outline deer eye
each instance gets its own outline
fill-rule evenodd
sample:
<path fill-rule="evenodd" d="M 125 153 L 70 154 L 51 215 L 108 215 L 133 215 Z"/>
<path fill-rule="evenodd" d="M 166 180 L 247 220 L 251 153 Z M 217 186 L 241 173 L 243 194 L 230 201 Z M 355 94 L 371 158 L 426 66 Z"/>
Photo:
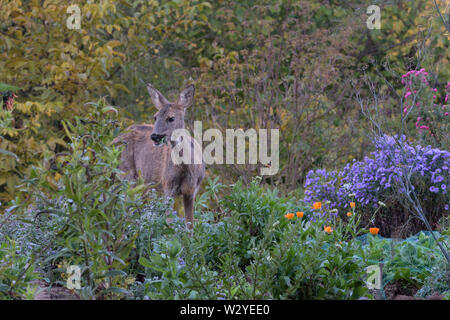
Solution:
<path fill-rule="evenodd" d="M 173 117 L 169 117 L 168 119 L 167 117 L 167 122 L 172 122 L 176 119 Z"/>

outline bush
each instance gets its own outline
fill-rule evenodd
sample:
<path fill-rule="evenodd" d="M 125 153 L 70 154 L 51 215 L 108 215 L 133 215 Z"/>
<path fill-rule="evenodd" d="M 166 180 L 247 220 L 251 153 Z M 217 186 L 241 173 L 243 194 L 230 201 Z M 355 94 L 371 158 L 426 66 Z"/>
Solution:
<path fill-rule="evenodd" d="M 449 179 L 450 152 L 434 148 L 418 146 L 414 147 L 409 145 L 404 137 L 398 140 L 401 146 L 397 145 L 396 139 L 385 135 L 385 140 L 377 142 L 377 150 L 371 153 L 372 157 L 365 157 L 363 161 L 354 161 L 340 171 L 328 171 L 321 169 L 309 172 L 305 184 L 305 202 L 310 204 L 315 201 L 330 200 L 330 208 L 336 208 L 342 213 L 346 212 L 353 196 L 363 214 L 363 223 L 373 223 L 381 228 L 382 235 L 410 235 L 424 229 L 424 225 L 419 221 L 410 222 L 410 215 L 402 199 L 402 194 L 406 191 L 399 186 L 398 180 L 404 173 L 403 169 L 406 165 L 415 191 L 420 198 L 422 205 L 432 226 L 436 227 L 442 216 L 448 216 L 449 202 L 447 190 Z M 373 212 L 379 209 L 380 214 L 372 220 Z M 388 208 L 380 208 L 380 202 Z"/>
<path fill-rule="evenodd" d="M 418 289 L 417 296 L 425 298 L 435 293 L 444 294 L 448 289 L 448 266 L 445 258 L 436 243 L 433 237 L 429 233 L 419 232 L 421 233 L 404 240 L 384 239 L 380 237 L 369 236 L 363 241 L 365 254 L 369 263 L 374 264 L 383 263 L 383 288 L 390 284 L 397 282 Z M 447 247 L 450 240 L 449 236 L 440 236 L 436 231 L 435 234 Z"/>
<path fill-rule="evenodd" d="M 449 281 L 450 277 L 450 271 L 448 265 L 445 261 L 442 261 L 432 267 L 431 271 L 428 276 L 424 280 L 424 285 L 420 288 L 416 294 L 416 296 L 423 298 L 427 298 L 437 293 L 443 295 L 447 300 L 450 296 L 450 285 Z"/>
<path fill-rule="evenodd" d="M 115 116 L 117 112 L 114 108 L 105 106 L 104 101 L 92 104 L 90 116 L 83 118 L 75 117 L 74 123 L 62 122 L 70 142 L 69 152 L 48 159 L 41 165 L 32 168 L 30 176 L 26 179 L 21 187 L 21 197 L 17 199 L 16 205 L 22 210 L 22 215 L 30 211 L 43 225 L 35 227 L 50 227 L 52 222 L 60 221 L 58 229 L 53 229 L 54 238 L 51 243 L 53 250 L 45 255 L 45 261 L 52 264 L 50 268 L 57 274 L 55 282 L 65 284 L 65 273 L 68 266 L 77 264 L 81 269 L 81 289 L 80 293 L 82 298 L 93 298 L 120 297 L 126 294 L 126 270 L 137 235 L 130 232 L 130 227 L 139 217 L 148 198 L 143 195 L 147 187 L 140 183 L 134 184 L 118 179 L 121 172 L 117 167 L 121 150 L 110 144 L 119 131 L 119 124 Z"/>
<path fill-rule="evenodd" d="M 40 278 L 35 272 L 35 264 L 33 259 L 19 251 L 16 242 L 9 238 L 1 239 L 0 246 L 0 299 L 17 299 L 32 298 L 36 285 L 31 282 Z"/>
<path fill-rule="evenodd" d="M 120 172 L 117 168 L 120 150 L 110 143 L 120 130 L 115 109 L 100 102 L 91 105 L 91 115 L 82 118 L 76 117 L 73 123 L 62 122 L 70 143 L 68 152 L 46 159 L 42 165 L 32 168 L 30 176 L 23 183 L 6 219 L 0 226 L 0 238 L 2 246 L 0 287 L 8 298 L 33 298 L 34 292 L 31 280 L 41 278 L 50 285 L 66 285 L 68 265 L 81 266 L 81 288 L 76 292 L 84 299 L 354 299 L 370 295 L 365 284 L 367 276 L 366 267 L 384 258 L 387 254 L 375 244 L 368 249 L 357 238 L 365 230 L 359 226 L 366 216 L 352 206 L 349 216 L 336 215 L 340 196 L 347 202 L 356 199 L 359 206 L 366 205 L 361 198 L 363 190 L 347 188 L 342 195 L 335 186 L 343 180 L 338 173 L 329 174 L 330 188 L 321 189 L 336 195 L 336 200 L 305 206 L 293 197 L 281 197 L 277 189 L 261 188 L 261 178 L 256 178 L 247 185 L 241 180 L 231 186 L 222 185 L 217 179 L 208 181 L 205 193 L 199 196 L 193 235 L 186 231 L 183 218 L 167 214 L 172 204 L 146 191 L 153 186 L 119 180 Z M 420 245 L 404 245 L 386 264 L 388 273 L 394 279 L 412 276 L 423 284 L 429 275 L 428 263 L 433 260 L 428 254 L 433 244 L 428 240 L 419 238 Z M 432 182 L 437 180 L 436 171 L 447 163 L 446 153 L 435 149 L 417 147 L 408 149 L 412 153 L 423 154 L 423 170 Z M 414 265 L 425 266 L 425 272 L 414 274 L 406 272 Z M 399 173 L 385 170 L 380 172 L 381 178 Z M 215 211 L 197 211 L 201 207 L 216 207 Z M 379 160 L 388 161 L 380 155 Z M 367 167 L 377 172 L 371 165 Z"/>
<path fill-rule="evenodd" d="M 423 69 L 417 70 L 411 70 L 402 76 L 402 83 L 406 92 L 404 96 L 403 113 L 403 120 L 410 116 L 415 122 L 415 126 L 421 140 L 426 143 L 444 149 L 448 149 L 449 145 L 449 135 L 448 137 L 449 123 L 447 120 L 449 114 L 448 109 L 448 100 L 450 92 L 450 83 L 446 83 L 445 88 L 433 88 L 430 83 L 434 82 L 430 74 Z"/>
<path fill-rule="evenodd" d="M 313 222 L 303 218 L 287 219 L 285 214 L 297 208 L 293 199 L 279 198 L 275 190 L 265 190 L 259 186 L 260 179 L 256 179 L 246 188 L 242 182 L 235 183 L 229 195 L 220 203 L 226 215 L 216 223 L 214 214 L 209 213 L 199 216 L 192 237 L 183 232 L 168 234 L 153 242 L 153 251 L 139 260 L 146 270 L 146 278 L 141 284 L 135 284 L 132 298 L 147 299 L 355 299 L 367 294 L 364 279 L 366 278 L 364 258 L 358 259 L 363 253 L 360 242 L 352 241 L 357 234 L 359 220 L 356 216 L 345 222 L 337 218 L 333 221 L 326 221 L 326 217 L 318 218 Z M 323 230 L 326 223 L 334 225 L 330 234 Z"/>

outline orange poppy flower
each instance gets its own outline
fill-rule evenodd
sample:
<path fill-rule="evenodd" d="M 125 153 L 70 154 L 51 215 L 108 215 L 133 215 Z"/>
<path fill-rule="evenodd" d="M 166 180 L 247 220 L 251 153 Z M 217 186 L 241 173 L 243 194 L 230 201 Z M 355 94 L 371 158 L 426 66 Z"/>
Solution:
<path fill-rule="evenodd" d="M 352 216 L 352 213 L 351 212 L 347 212 L 347 216 L 350 217 Z"/>
<path fill-rule="evenodd" d="M 331 226 L 325 226 L 324 229 L 324 231 L 330 234 L 333 232 L 333 228 L 332 230 Z"/>
<path fill-rule="evenodd" d="M 284 216 L 288 219 L 292 219 L 294 217 L 294 213 L 288 213 Z"/>
<path fill-rule="evenodd" d="M 350 206 L 351 208 L 355 208 L 355 202 L 350 202 Z"/>
<path fill-rule="evenodd" d="M 304 212 L 297 212 L 296 214 L 298 218 L 302 218 L 304 216 Z"/>
<path fill-rule="evenodd" d="M 320 202 L 314 202 L 312 208 L 318 210 L 316 209 L 321 209 L 322 205 L 322 203 Z"/>
<path fill-rule="evenodd" d="M 377 235 L 379 231 L 379 228 L 377 228 L 373 227 L 375 228 L 370 228 L 369 230 L 372 235 Z"/>

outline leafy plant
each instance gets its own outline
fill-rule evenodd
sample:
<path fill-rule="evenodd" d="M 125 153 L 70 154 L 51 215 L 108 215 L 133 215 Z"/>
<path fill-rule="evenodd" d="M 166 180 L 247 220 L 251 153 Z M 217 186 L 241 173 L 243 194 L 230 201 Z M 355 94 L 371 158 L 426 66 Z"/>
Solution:
<path fill-rule="evenodd" d="M 241 181 L 233 185 L 231 193 L 221 204 L 229 212 L 217 222 L 212 212 L 198 217 L 193 236 L 189 236 L 184 233 L 175 232 L 153 242 L 154 251 L 140 258 L 139 262 L 146 268 L 146 280 L 141 284 L 137 285 L 139 293 L 134 297 L 156 299 L 285 299 L 354 299 L 367 294 L 364 280 L 366 276 L 364 259 L 354 258 L 363 254 L 361 244 L 353 240 L 358 234 L 359 217 L 352 217 L 346 222 L 337 219 L 331 222 L 324 217 L 313 222 L 302 218 L 291 220 L 284 217 L 287 211 L 296 205 L 291 199 L 278 198 L 275 190 L 266 190 L 259 186 L 260 179 L 256 179 L 246 188 Z M 333 223 L 334 231 L 329 234 L 322 228 L 325 223 Z"/>
<path fill-rule="evenodd" d="M 424 297 L 435 292 L 443 293 L 442 286 L 442 281 L 446 280 L 445 276 L 448 272 L 445 259 L 441 253 L 433 237 L 429 234 L 422 232 L 405 240 L 385 239 L 368 235 L 367 242 L 364 247 L 369 264 L 378 264 L 383 263 L 383 287 L 392 282 L 397 281 L 410 284 L 418 288 L 423 288 L 419 292 L 420 296 Z M 449 238 L 438 235 L 439 241 L 443 241 L 447 247 Z"/>
<path fill-rule="evenodd" d="M 420 224 L 408 222 L 407 210 L 399 195 L 406 190 L 399 190 L 400 194 L 395 191 L 394 185 L 404 173 L 399 165 L 407 162 L 411 172 L 410 176 L 415 190 L 420 197 L 432 225 L 436 225 L 442 216 L 447 216 L 449 204 L 446 190 L 449 180 L 450 152 L 431 147 L 413 146 L 407 143 L 405 137 L 399 138 L 400 147 L 395 138 L 386 136 L 380 141 L 377 151 L 371 153 L 371 157 L 365 157 L 364 161 L 354 161 L 346 165 L 343 170 L 335 172 L 322 169 L 314 170 L 309 172 L 305 184 L 305 202 L 310 204 L 315 201 L 330 201 L 330 207 L 338 209 L 341 213 L 346 212 L 353 195 L 361 209 L 365 213 L 364 222 L 369 222 L 374 211 L 380 208 L 380 200 L 384 207 L 374 221 L 376 225 L 382 226 L 382 234 L 391 235 L 394 230 L 403 229 L 403 234 L 409 234 L 419 231 L 424 227 Z M 405 148 L 407 159 L 403 159 L 401 152 Z"/>
<path fill-rule="evenodd" d="M 17 249 L 15 241 L 7 237 L 0 242 L 0 299 L 21 299 L 27 296 L 30 291 L 37 285 L 31 281 L 39 279 L 39 275 L 35 271 L 35 262 L 29 257 L 20 253 Z"/>
<path fill-rule="evenodd" d="M 35 204 L 32 210 L 38 215 L 45 215 L 51 220 L 57 217 L 65 222 L 61 231 L 54 240 L 58 249 L 45 259 L 53 264 L 76 265 L 82 269 L 82 286 L 80 293 L 83 298 L 119 297 L 126 294 L 125 272 L 137 235 L 128 232 L 130 227 L 139 216 L 145 202 L 144 192 L 146 188 L 143 184 L 135 184 L 119 179 L 120 172 L 117 168 L 120 153 L 120 149 L 110 143 L 120 130 L 116 117 L 117 111 L 112 107 L 105 105 L 103 100 L 92 104 L 90 116 L 83 118 L 76 117 L 74 123 L 62 122 L 70 142 L 69 147 L 70 152 L 61 155 L 56 159 L 52 158 L 47 160 L 47 166 L 43 165 L 33 168 L 21 189 L 26 197 L 20 204 L 26 210 L 28 203 Z"/>

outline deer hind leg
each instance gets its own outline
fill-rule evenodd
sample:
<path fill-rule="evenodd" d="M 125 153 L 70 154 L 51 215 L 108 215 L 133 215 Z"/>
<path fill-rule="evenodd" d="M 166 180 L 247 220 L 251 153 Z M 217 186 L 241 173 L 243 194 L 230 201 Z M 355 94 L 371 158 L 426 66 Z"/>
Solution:
<path fill-rule="evenodd" d="M 183 197 L 185 216 L 186 222 L 188 229 L 193 229 L 193 225 L 194 221 L 193 216 L 194 218 L 194 195 L 184 194 Z"/>

